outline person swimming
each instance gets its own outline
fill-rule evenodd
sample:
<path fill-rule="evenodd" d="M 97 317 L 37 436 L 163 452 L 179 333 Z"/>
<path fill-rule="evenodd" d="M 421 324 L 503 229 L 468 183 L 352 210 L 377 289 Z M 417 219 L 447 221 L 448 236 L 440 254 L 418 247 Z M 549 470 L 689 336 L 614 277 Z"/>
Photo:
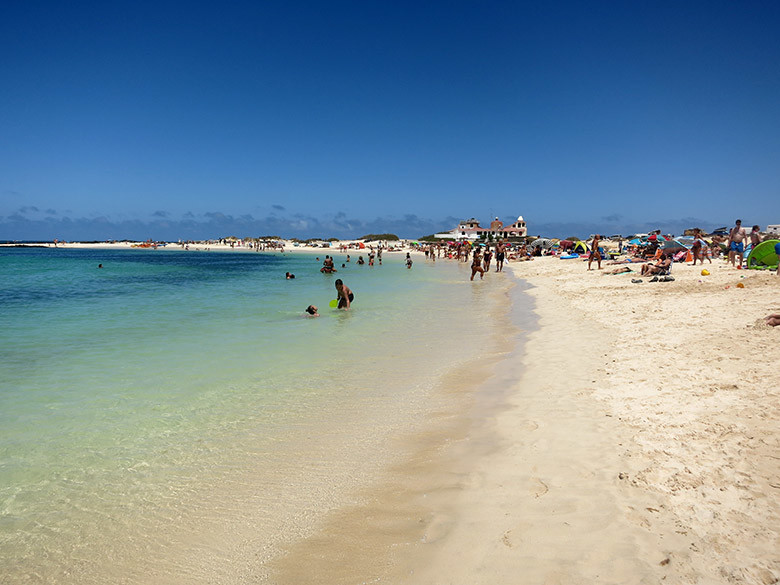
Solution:
<path fill-rule="evenodd" d="M 314 305 L 309 305 L 306 309 L 305 311 L 309 316 L 314 317 L 319 317 L 318 308 Z"/>

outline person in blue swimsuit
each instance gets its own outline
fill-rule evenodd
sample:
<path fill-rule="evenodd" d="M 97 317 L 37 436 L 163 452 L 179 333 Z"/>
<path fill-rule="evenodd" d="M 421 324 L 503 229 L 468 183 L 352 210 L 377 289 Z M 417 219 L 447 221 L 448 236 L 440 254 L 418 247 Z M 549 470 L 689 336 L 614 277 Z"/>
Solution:
<path fill-rule="evenodd" d="M 777 275 L 780 276 L 780 242 L 779 242 L 775 244 L 774 249 L 775 253 L 778 257 L 779 263 L 778 261 Z"/>
<path fill-rule="evenodd" d="M 736 260 L 739 259 L 739 268 L 743 267 L 742 266 L 744 250 L 744 242 L 747 238 L 747 234 L 745 230 L 741 225 L 741 220 L 737 219 L 733 228 L 729 231 L 728 249 L 729 259 L 733 266 L 736 266 Z"/>

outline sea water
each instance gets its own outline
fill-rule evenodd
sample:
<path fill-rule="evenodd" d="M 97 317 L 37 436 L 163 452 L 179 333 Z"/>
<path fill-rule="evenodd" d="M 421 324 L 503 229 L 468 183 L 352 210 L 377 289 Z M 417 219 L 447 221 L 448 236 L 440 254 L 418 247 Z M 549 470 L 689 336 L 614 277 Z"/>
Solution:
<path fill-rule="evenodd" d="M 400 255 L 385 254 L 383 265 L 356 265 L 357 254 L 335 254 L 337 275 L 320 274 L 321 259 L 309 253 L 282 253 L 1 248 L 0 261 L 0 581 L 52 583 L 144 583 L 247 582 L 258 576 L 257 564 L 293 538 L 304 536 L 324 513 L 345 504 L 351 491 L 370 480 L 392 456 L 392 437 L 413 430 L 434 407 L 435 389 L 447 372 L 487 352 L 496 352 L 494 333 L 511 284 L 503 275 L 489 274 L 483 282 L 469 282 L 469 267 L 457 262 L 417 260 L 410 271 Z M 330 308 L 338 276 L 356 293 L 349 312 Z M 311 303 L 320 307 L 320 318 L 306 317 L 303 310 Z"/>

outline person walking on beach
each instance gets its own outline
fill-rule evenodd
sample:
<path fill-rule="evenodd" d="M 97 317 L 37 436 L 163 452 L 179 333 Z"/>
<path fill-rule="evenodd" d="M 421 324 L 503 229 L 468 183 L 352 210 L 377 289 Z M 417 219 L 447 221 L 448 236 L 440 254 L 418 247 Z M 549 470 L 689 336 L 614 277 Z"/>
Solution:
<path fill-rule="evenodd" d="M 483 259 L 484 272 L 488 272 L 490 271 L 490 267 L 492 256 L 492 254 L 489 247 L 486 247 Z"/>
<path fill-rule="evenodd" d="M 496 247 L 496 272 L 502 271 L 505 257 L 505 249 L 503 244 L 499 243 Z"/>
<path fill-rule="evenodd" d="M 470 280 L 473 281 L 476 274 L 478 271 L 480 274 L 480 279 L 483 279 L 484 275 L 484 270 L 482 266 L 481 257 L 479 250 L 480 249 L 475 247 L 473 251 L 473 256 L 471 268 L 471 275 Z"/>
<path fill-rule="evenodd" d="M 337 291 L 338 308 L 347 310 L 351 307 L 351 303 L 354 299 L 354 293 L 345 285 L 343 283 L 341 279 L 337 279 L 334 284 Z"/>
<path fill-rule="evenodd" d="M 695 266 L 698 259 L 703 266 L 704 257 L 703 246 L 705 242 L 703 240 L 701 230 L 697 228 L 694 231 L 694 239 L 691 250 L 693 258 L 693 266 Z M 711 265 L 712 261 L 711 258 L 707 257 Z"/>
<path fill-rule="evenodd" d="M 592 241 L 588 264 L 588 270 L 592 270 L 591 265 L 594 259 L 597 260 L 598 268 L 600 271 L 601 267 L 601 262 L 602 258 L 599 250 L 600 234 L 595 234 Z"/>
<path fill-rule="evenodd" d="M 744 249 L 744 242 L 747 237 L 746 231 L 741 225 L 741 219 L 737 219 L 733 228 L 729 231 L 728 248 L 729 251 L 728 256 L 729 260 L 733 266 L 735 266 L 737 255 L 739 255 L 739 268 L 741 268 L 742 264 Z"/>

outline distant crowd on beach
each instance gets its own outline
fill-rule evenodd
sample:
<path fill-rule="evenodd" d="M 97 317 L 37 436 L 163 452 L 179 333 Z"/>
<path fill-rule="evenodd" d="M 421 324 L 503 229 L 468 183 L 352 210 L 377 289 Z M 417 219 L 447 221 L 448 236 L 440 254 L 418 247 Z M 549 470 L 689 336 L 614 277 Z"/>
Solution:
<path fill-rule="evenodd" d="M 727 236 L 712 235 L 710 242 L 706 241 L 701 230 L 697 228 L 693 230 L 693 235 L 689 245 L 683 245 L 677 240 L 656 235 L 631 247 L 627 256 L 619 259 L 613 258 L 612 253 L 607 253 L 601 245 L 602 236 L 598 234 L 594 235 L 588 248 L 588 270 L 592 269 L 594 260 L 600 270 L 602 259 L 611 258 L 610 264 L 644 262 L 641 271 L 642 276 L 661 275 L 668 275 L 673 262 L 691 262 L 694 267 L 698 261 L 702 266 L 706 259 L 711 265 L 713 257 L 717 258 L 725 253 L 730 264 L 739 270 L 748 267 L 750 252 L 766 241 L 775 242 L 772 246 L 777 266 L 775 273 L 780 276 L 780 262 L 776 261 L 780 256 L 780 240 L 768 234 L 762 235 L 759 225 L 754 225 L 749 233 L 742 226 L 742 221 L 737 219 L 734 226 L 728 232 Z M 618 257 L 623 251 L 622 244 L 617 252 Z M 610 274 L 618 273 L 613 270 Z"/>
<path fill-rule="evenodd" d="M 334 285 L 336 289 L 337 297 L 331 304 L 334 308 L 344 310 L 349 310 L 355 298 L 354 292 L 340 279 L 336 279 Z M 368 246 L 366 254 L 368 261 L 368 266 L 373 267 L 376 261 L 381 266 L 384 246 L 380 244 L 375 249 L 374 246 Z M 334 258 L 329 254 L 324 257 L 320 271 L 323 274 L 332 274 L 339 271 L 336 267 Z M 313 317 L 320 317 L 319 308 L 312 304 L 305 309 L 306 316 Z M 356 264 L 361 266 L 366 264 L 363 254 L 359 254 Z M 351 254 L 347 253 L 345 260 L 340 267 L 345 268 L 347 263 L 350 263 L 352 259 Z M 407 268 L 411 268 L 411 261 L 410 254 L 407 252 Z M 352 249 L 344 245 L 339 247 L 340 251 L 345 252 Z M 287 280 L 294 279 L 295 275 L 288 272 L 286 275 Z M 366 249 L 364 244 L 359 250 Z M 316 261 L 321 260 L 317 256 Z"/>
<path fill-rule="evenodd" d="M 651 278 L 651 282 L 660 281 L 670 282 L 676 279 L 670 274 L 673 262 L 692 262 L 693 266 L 707 262 L 712 265 L 713 259 L 726 255 L 730 264 L 739 270 L 745 267 L 750 252 L 765 241 L 775 239 L 770 235 L 762 234 L 757 224 L 749 232 L 742 227 L 742 221 L 738 219 L 727 233 L 709 235 L 709 242 L 700 228 L 692 229 L 692 235 L 679 238 L 661 235 L 660 231 L 627 239 L 617 238 L 608 239 L 597 233 L 587 241 L 538 238 L 530 243 L 501 241 L 458 241 L 414 243 L 413 247 L 424 254 L 426 260 L 432 262 L 442 259 L 471 263 L 470 281 L 478 275 L 481 281 L 494 265 L 496 272 L 501 272 L 506 261 L 523 262 L 550 255 L 565 259 L 580 258 L 587 261 L 587 270 L 602 269 L 602 262 L 612 265 L 623 265 L 605 272 L 610 275 L 632 272 L 631 264 L 640 263 L 639 276 Z M 381 266 L 383 246 L 374 251 L 373 246 L 365 252 L 369 266 L 374 266 L 376 260 Z M 338 271 L 332 257 L 326 256 L 320 272 L 331 273 Z M 407 268 L 411 269 L 413 260 L 407 251 L 405 262 Z M 780 240 L 773 245 L 776 257 L 780 257 Z M 359 254 L 357 265 L 365 264 L 364 255 Z M 349 304 L 339 302 L 339 308 L 348 308 Z M 780 262 L 777 262 L 776 274 L 780 275 Z M 341 244 L 340 251 L 351 249 Z M 766 320 L 773 322 L 774 316 L 769 315 Z M 639 278 L 631 281 L 637 283 L 643 281 Z M 352 258 L 347 253 L 346 262 Z"/>
<path fill-rule="evenodd" d="M 442 258 L 466 262 L 471 258 L 471 281 L 478 272 L 483 279 L 485 272 L 490 272 L 494 256 L 496 272 L 502 272 L 508 249 L 512 251 L 511 257 L 516 260 L 532 260 L 532 254 L 524 244 L 512 249 L 507 243 L 499 242 L 494 245 L 476 244 L 466 241 L 444 243 L 417 245 L 415 250 L 423 253 L 426 261 L 433 262 Z M 361 266 L 366 264 L 370 267 L 382 264 L 383 251 L 387 248 L 381 244 L 377 246 L 360 247 L 355 264 Z M 349 310 L 355 297 L 354 292 L 338 278 L 334 283 L 338 298 L 330 303 L 334 308 Z M 326 254 L 319 272 L 325 274 L 337 273 L 339 269 L 333 256 Z M 305 315 L 312 317 L 320 316 L 318 306 L 311 304 L 305 310 Z M 403 265 L 410 271 L 415 263 L 410 252 L 406 252 Z M 352 262 L 352 254 L 348 253 L 340 268 L 346 268 L 346 264 Z M 340 245 L 339 252 L 351 252 L 352 248 Z M 294 279 L 296 275 L 286 272 L 286 279 Z"/>

